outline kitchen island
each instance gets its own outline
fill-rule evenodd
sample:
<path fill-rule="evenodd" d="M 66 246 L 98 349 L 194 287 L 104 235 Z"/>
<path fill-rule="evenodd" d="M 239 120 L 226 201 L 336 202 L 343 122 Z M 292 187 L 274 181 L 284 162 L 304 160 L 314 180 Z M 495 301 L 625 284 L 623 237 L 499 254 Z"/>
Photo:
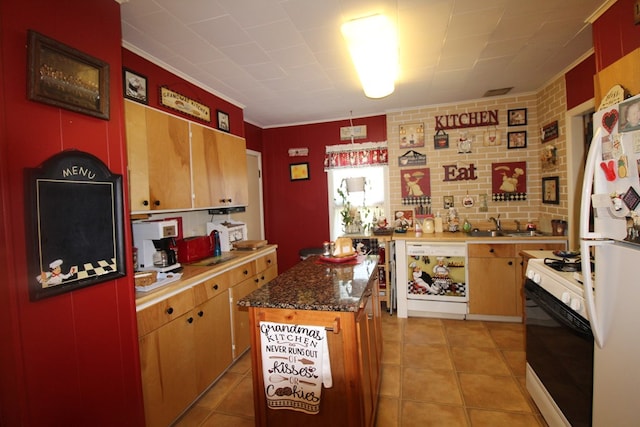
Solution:
<path fill-rule="evenodd" d="M 377 281 L 377 257 L 361 257 L 341 263 L 331 262 L 313 255 L 239 301 L 239 305 L 248 307 L 251 332 L 251 348 L 256 426 L 373 426 L 375 420 L 380 382 L 382 343 Z M 301 357 L 291 339 L 276 342 L 283 353 L 263 359 L 263 336 L 268 339 L 260 322 L 272 322 L 279 328 L 314 327 L 325 331 L 330 363 L 330 381 L 324 376 L 324 385 L 319 391 L 310 391 L 311 378 L 316 384 L 323 379 L 322 375 L 303 376 L 302 372 L 313 372 L 314 366 L 307 357 Z M 318 406 L 317 413 L 302 412 L 300 408 L 306 398 Z M 268 384 L 266 393 L 264 369 L 272 374 L 267 382 L 275 381 L 281 384 Z M 282 400 L 283 395 L 292 397 Z"/>

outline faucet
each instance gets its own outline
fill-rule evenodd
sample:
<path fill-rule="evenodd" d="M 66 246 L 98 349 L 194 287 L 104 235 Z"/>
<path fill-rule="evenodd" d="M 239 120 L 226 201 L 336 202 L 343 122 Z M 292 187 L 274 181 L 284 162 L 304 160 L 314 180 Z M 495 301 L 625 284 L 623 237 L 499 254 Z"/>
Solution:
<path fill-rule="evenodd" d="M 501 231 L 500 214 L 499 215 L 498 213 L 497 218 L 493 217 L 493 216 L 489 218 L 490 220 L 494 222 L 496 229 L 496 230 Z"/>
<path fill-rule="evenodd" d="M 514 220 L 514 221 L 516 225 L 516 232 L 521 232 L 521 224 L 519 220 Z"/>

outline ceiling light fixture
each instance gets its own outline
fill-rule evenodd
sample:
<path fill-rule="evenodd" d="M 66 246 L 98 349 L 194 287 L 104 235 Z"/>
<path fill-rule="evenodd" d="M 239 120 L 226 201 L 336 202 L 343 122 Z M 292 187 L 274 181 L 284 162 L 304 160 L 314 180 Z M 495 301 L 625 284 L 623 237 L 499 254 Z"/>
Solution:
<path fill-rule="evenodd" d="M 378 14 L 349 21 L 342 25 L 342 33 L 347 42 L 350 53 L 361 82 L 365 95 L 370 98 L 381 98 L 393 93 L 398 70 L 398 51 L 396 31 L 392 24 L 385 16 Z"/>

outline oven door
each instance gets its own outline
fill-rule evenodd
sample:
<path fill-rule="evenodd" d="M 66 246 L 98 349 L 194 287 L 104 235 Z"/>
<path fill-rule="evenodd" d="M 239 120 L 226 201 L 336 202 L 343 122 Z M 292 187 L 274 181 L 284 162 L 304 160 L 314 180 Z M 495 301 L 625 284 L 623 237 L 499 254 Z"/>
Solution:
<path fill-rule="evenodd" d="M 550 397 L 569 423 L 574 427 L 583 426 L 591 426 L 593 383 L 593 359 L 594 341 L 589 322 L 580 316 L 537 284 L 527 279 L 525 283 L 526 309 L 526 362 L 546 391 L 545 395 Z M 537 402 L 538 393 L 530 393 L 545 416 L 542 407 L 550 407 L 547 402 Z M 527 377 L 527 389 L 531 385 Z"/>

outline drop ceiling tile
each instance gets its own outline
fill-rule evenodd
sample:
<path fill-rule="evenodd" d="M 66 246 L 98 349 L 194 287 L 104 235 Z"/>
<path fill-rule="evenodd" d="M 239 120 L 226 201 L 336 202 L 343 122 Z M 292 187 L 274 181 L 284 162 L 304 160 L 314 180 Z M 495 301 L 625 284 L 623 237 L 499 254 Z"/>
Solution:
<path fill-rule="evenodd" d="M 174 0 L 154 0 L 163 8 L 172 14 L 184 24 L 190 24 L 219 17 L 226 14 L 225 10 L 217 4 L 217 2 L 209 0 L 190 0 L 186 3 Z M 134 3 L 141 0 L 133 0 Z"/>
<path fill-rule="evenodd" d="M 232 17 L 226 15 L 220 17 L 192 24 L 189 26 L 193 31 L 201 36 L 206 40 L 220 49 L 230 46 L 245 44 L 252 41 L 251 37 L 242 29 Z"/>
<path fill-rule="evenodd" d="M 270 51 L 277 50 L 302 44 L 304 41 L 297 30 L 289 20 L 282 20 L 264 25 L 253 27 L 246 30 L 249 35 L 266 51 Z"/>
<path fill-rule="evenodd" d="M 247 65 L 243 67 L 246 72 L 254 78 L 259 81 L 283 78 L 286 75 L 282 68 L 273 62 L 266 62 L 264 63 Z"/>
<path fill-rule="evenodd" d="M 266 62 L 270 60 L 269 56 L 264 51 L 256 42 L 243 43 L 245 44 L 222 47 L 221 50 L 225 54 L 240 67 L 252 64 L 258 64 Z"/>

